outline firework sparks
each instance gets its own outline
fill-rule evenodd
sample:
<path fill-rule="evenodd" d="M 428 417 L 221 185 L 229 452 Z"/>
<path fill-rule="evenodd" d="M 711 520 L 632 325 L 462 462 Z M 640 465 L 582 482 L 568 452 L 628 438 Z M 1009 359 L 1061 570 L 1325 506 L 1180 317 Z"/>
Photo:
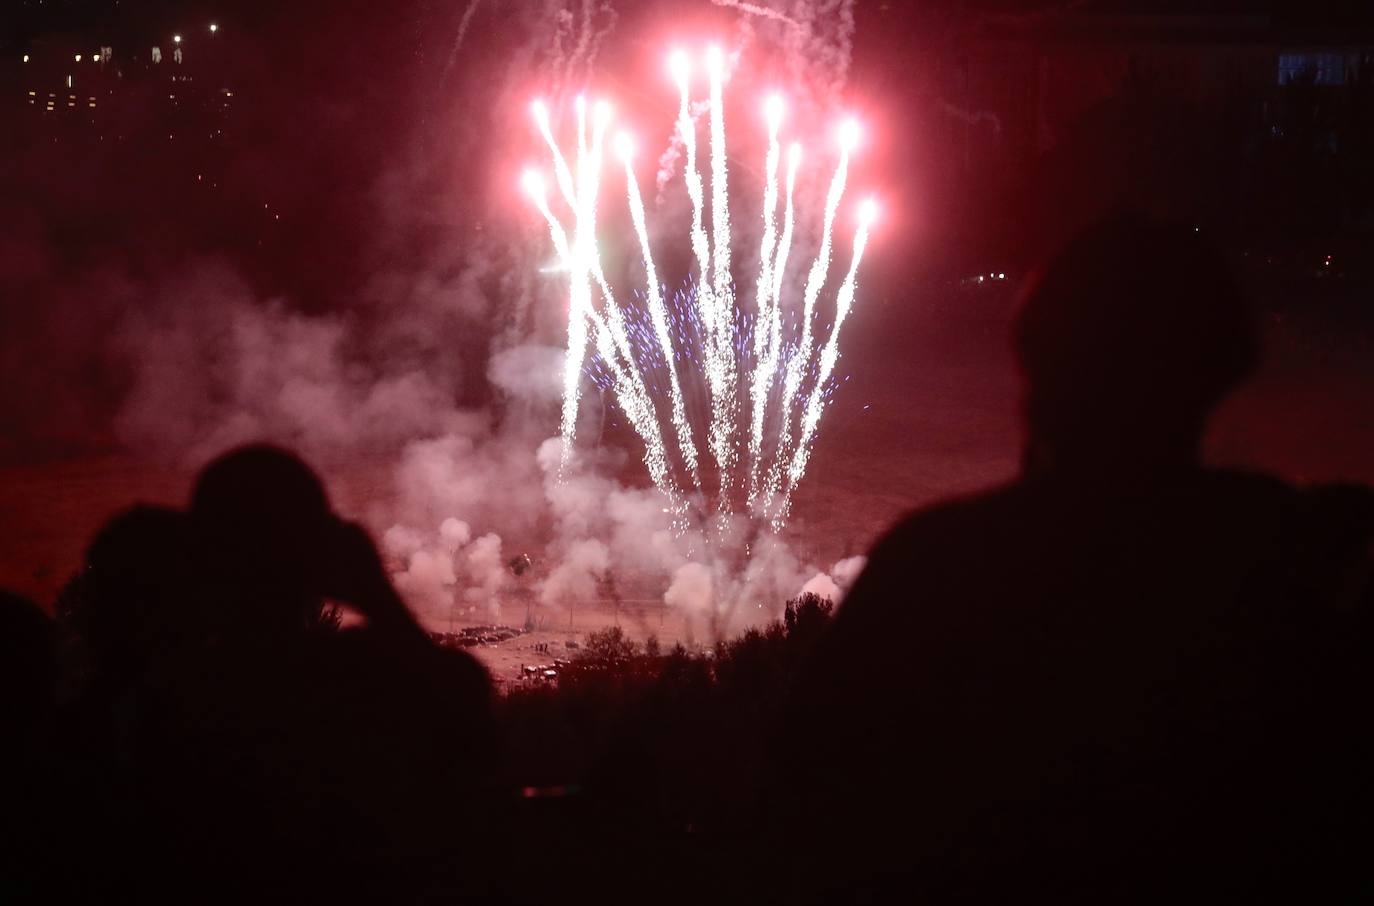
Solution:
<path fill-rule="evenodd" d="M 839 355 L 838 344 L 841 327 L 852 306 L 856 288 L 857 271 L 868 242 L 869 232 L 877 213 L 876 202 L 870 199 L 860 207 L 859 225 L 855 238 L 850 266 L 838 292 L 836 314 L 827 340 L 822 350 L 817 375 L 810 394 L 802 411 L 800 438 L 791 458 L 786 477 L 787 482 L 773 519 L 779 527 L 790 511 L 791 493 L 804 473 L 809 460 L 812 442 L 824 409 L 823 393 L 832 376 Z"/>
<path fill-rule="evenodd" d="M 782 99 L 775 95 L 769 98 L 766 110 L 768 125 L 768 149 L 765 161 L 765 186 L 762 217 L 763 229 L 760 251 L 760 269 L 756 287 L 757 324 L 754 337 L 754 367 L 749 387 L 752 404 L 750 427 L 750 464 L 749 503 L 752 507 L 758 498 L 758 464 L 762 455 L 763 432 L 767 399 L 772 386 L 774 345 L 778 340 L 770 328 L 772 320 L 773 272 L 776 237 L 777 173 L 780 154 L 778 137 L 783 111 Z"/>
<path fill-rule="evenodd" d="M 687 509 L 678 478 L 683 471 L 699 494 L 704 489 L 689 400 L 694 388 L 704 391 L 707 423 L 702 432 L 716 469 L 716 512 L 723 518 L 733 511 L 734 488 L 745 488 L 748 514 L 778 530 L 786 522 L 794 490 L 805 474 L 814 439 L 833 388 L 841 328 L 854 304 L 858 271 L 877 212 L 874 201 L 861 206 L 849 267 L 837 292 L 835 316 L 819 349 L 813 336 L 814 312 L 829 275 L 835 222 L 845 193 L 851 154 L 859 139 L 858 124 L 847 121 L 839 131 L 839 158 L 826 195 L 820 245 L 808 271 L 801 299 L 798 334 L 787 340 L 783 328 L 784 281 L 795 229 L 794 198 L 802 151 L 797 143 L 788 146 L 784 191 L 779 193 L 783 99 L 771 96 L 764 107 L 767 136 L 759 261 L 752 315 L 737 307 L 731 265 L 731 237 L 723 94 L 726 60 L 714 46 L 706 55 L 710 182 L 710 231 L 706 223 L 706 189 L 697 162 L 697 140 L 686 54 L 672 54 L 669 69 L 680 93 L 676 127 L 685 152 L 684 181 L 691 211 L 689 243 L 698 274 L 694 286 L 666 302 L 651 247 L 645 207 L 633 165 L 633 143 L 627 134 L 617 136 L 615 150 L 625 168 L 627 204 L 646 272 L 641 308 L 622 308 L 613 295 L 596 242 L 597 200 L 610 106 L 601 100 L 590 109 L 581 96 L 576 101 L 576 157 L 571 167 L 554 135 L 546 106 L 538 102 L 532 107 L 536 126 L 551 154 L 555 183 L 572 219 L 570 229 L 550 207 L 544 178 L 535 170 L 525 174 L 525 188 L 548 226 L 551 240 L 569 279 L 568 342 L 561 421 L 565 462 L 573 449 L 582 378 L 591 341 L 595 381 L 610 393 L 645 446 L 644 461 L 654 484 L 665 494 L 681 526 Z M 665 423 L 675 437 L 680 471 L 663 440 Z M 739 426 L 741 389 L 747 394 L 747 425 Z M 780 199 L 784 209 L 781 232 L 776 219 Z M 658 407 L 667 396 L 666 421 Z M 776 429 L 776 441 L 769 444 L 770 424 Z M 747 475 L 735 474 L 743 461 Z"/>
<path fill-rule="evenodd" d="M 800 391 L 805 367 L 810 364 L 813 353 L 813 323 L 815 306 L 828 274 L 831 257 L 834 221 L 846 186 L 849 156 L 857 142 L 858 126 L 852 120 L 842 125 L 839 137 L 841 154 L 828 191 L 824 214 L 820 247 L 809 271 L 803 294 L 803 306 L 801 318 L 802 332 L 797 352 L 788 362 L 783 383 L 781 408 L 786 413 L 790 413 Z M 793 419 L 784 418 L 776 456 L 769 469 L 763 499 L 770 504 L 774 501 L 785 478 L 782 465 L 795 454 Z M 775 513 L 775 522 L 780 517 Z"/>
<path fill-rule="evenodd" d="M 694 485 L 699 489 L 701 485 L 696 449 L 686 412 L 685 403 L 676 367 L 673 345 L 667 314 L 650 246 L 642 198 L 632 164 L 632 140 L 623 132 L 618 138 L 618 152 L 624 163 L 626 172 L 628 199 L 633 223 L 639 240 L 646 270 L 647 298 L 655 336 L 665 361 L 670 383 L 672 412 L 672 420 L 677 436 L 679 448 Z"/>

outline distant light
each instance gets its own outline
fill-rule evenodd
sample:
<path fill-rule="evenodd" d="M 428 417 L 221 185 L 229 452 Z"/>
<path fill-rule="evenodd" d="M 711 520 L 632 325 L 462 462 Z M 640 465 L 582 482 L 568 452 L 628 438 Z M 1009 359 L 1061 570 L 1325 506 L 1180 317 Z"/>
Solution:
<path fill-rule="evenodd" d="M 181 43 L 182 38 L 180 34 L 174 34 L 173 39 L 174 43 Z"/>
<path fill-rule="evenodd" d="M 211 23 L 209 26 L 209 32 L 213 33 L 217 32 L 218 28 L 217 23 Z"/>
<path fill-rule="evenodd" d="M 22 62 L 27 64 L 30 60 L 30 55 L 25 53 L 22 57 Z"/>
<path fill-rule="evenodd" d="M 1005 273 L 999 272 L 997 276 L 999 280 L 1004 280 L 1005 278 Z"/>
<path fill-rule="evenodd" d="M 73 87 L 73 78 L 71 75 L 67 75 L 67 87 Z"/>
<path fill-rule="evenodd" d="M 75 62 L 81 62 L 82 58 L 82 54 L 77 53 L 79 54 L 75 54 Z"/>

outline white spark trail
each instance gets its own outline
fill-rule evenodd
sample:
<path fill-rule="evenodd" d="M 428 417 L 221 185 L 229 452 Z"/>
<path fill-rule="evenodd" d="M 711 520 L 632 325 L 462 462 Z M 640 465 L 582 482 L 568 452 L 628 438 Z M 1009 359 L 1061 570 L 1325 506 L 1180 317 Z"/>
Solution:
<path fill-rule="evenodd" d="M 807 367 L 811 363 L 813 352 L 813 318 L 816 301 L 828 275 L 831 257 L 834 220 L 845 189 L 850 151 L 854 142 L 853 124 L 846 124 L 841 134 L 841 154 L 827 194 L 820 247 L 810 269 L 803 294 L 802 321 L 802 332 L 798 347 L 788 361 L 785 374 L 781 408 L 785 416 L 790 415 Z M 766 499 L 770 499 L 778 492 L 782 478 L 782 465 L 793 453 L 793 435 L 791 418 L 784 417 L 777 455 L 770 469 L 764 493 Z"/>
<path fill-rule="evenodd" d="M 700 490 L 701 485 L 698 463 L 698 456 L 686 410 L 678 374 L 673 345 L 666 309 L 649 241 L 644 206 L 629 152 L 627 147 L 623 154 L 631 216 L 640 244 L 646 271 L 647 295 L 652 323 L 669 374 L 673 423 L 682 455 L 694 485 Z"/>
<path fill-rule="evenodd" d="M 555 248 L 568 269 L 570 278 L 568 330 L 568 344 L 563 373 L 563 400 L 560 431 L 562 438 L 561 465 L 565 468 L 570 458 L 575 435 L 580 396 L 580 384 L 587 337 L 585 312 L 590 308 L 590 290 L 585 278 L 585 271 L 579 267 L 565 230 L 549 208 L 542 184 L 537 176 L 527 175 L 527 188 L 540 212 L 546 219 Z"/>
<path fill-rule="evenodd" d="M 726 466 L 718 440 L 716 428 L 716 401 L 723 392 L 721 371 L 716 367 L 718 338 L 715 328 L 715 304 L 711 272 L 711 253 L 704 224 L 704 187 L 696 160 L 697 152 L 695 124 L 691 115 L 686 58 L 677 53 L 672 60 L 674 76 L 679 88 L 680 102 L 677 126 L 685 151 L 684 177 L 692 211 L 691 244 L 699 272 L 696 293 L 697 315 L 703 327 L 704 346 L 702 359 L 713 416 L 707 439 L 720 474 L 724 474 Z"/>
<path fill-rule="evenodd" d="M 786 182 L 784 224 L 781 236 L 776 246 L 776 256 L 770 268 L 770 280 L 767 322 L 756 323 L 755 331 L 768 331 L 765 359 L 759 364 L 766 382 L 761 393 L 765 407 L 775 381 L 782 350 L 781 293 L 795 225 L 794 192 L 801 155 L 800 145 L 794 142 L 789 148 Z M 753 466 L 747 503 L 751 511 L 757 511 L 760 495 L 765 489 L 760 480 L 762 464 L 761 458 Z M 761 435 L 763 425 L 757 425 L 757 433 Z M 788 419 L 791 415 L 784 410 L 783 417 Z"/>
<path fill-rule="evenodd" d="M 812 442 L 824 410 L 823 393 L 838 360 L 838 345 L 841 328 L 852 307 L 856 289 L 857 272 L 868 241 L 870 228 L 875 215 L 872 201 L 864 203 L 855 237 L 850 266 L 837 294 L 837 310 L 830 334 L 822 350 L 817 377 L 802 411 L 801 434 L 787 471 L 787 482 L 774 518 L 778 528 L 790 512 L 791 494 L 805 472 L 812 451 Z"/>
<path fill-rule="evenodd" d="M 624 336 L 623 321 L 617 330 L 614 325 L 619 318 L 619 310 L 608 296 L 605 300 L 612 324 L 591 306 L 588 268 L 570 243 L 567 232 L 548 206 L 541 181 L 534 174 L 526 177 L 527 189 L 547 223 L 555 250 L 568 264 L 572 278 L 576 309 L 583 316 L 574 318 L 571 312 L 569 325 L 570 347 L 567 363 L 573 362 L 572 348 L 581 349 L 586 346 L 588 322 L 593 326 L 593 336 L 597 351 L 612 372 L 614 393 L 617 403 L 645 444 L 644 461 L 654 482 L 666 495 L 675 514 L 682 515 L 681 496 L 676 487 L 659 431 L 657 417 L 634 360 L 632 348 Z M 568 404 L 572 401 L 572 419 L 575 426 L 577 397 L 566 394 L 569 387 L 580 388 L 581 363 L 579 355 L 576 373 L 568 374 L 569 365 L 565 364 L 564 420 L 568 418 Z M 571 449 L 572 434 L 565 430 L 563 456 L 565 466 Z"/>
<path fill-rule="evenodd" d="M 770 329 L 773 283 L 772 272 L 776 240 L 776 211 L 778 196 L 777 173 L 780 155 L 778 133 L 781 120 L 781 101 L 776 97 L 770 99 L 767 110 L 768 126 L 768 149 L 765 161 L 765 186 L 762 217 L 763 231 L 760 246 L 760 268 L 756 286 L 756 315 L 754 335 L 754 350 L 755 364 L 749 386 L 752 405 L 749 442 L 749 468 L 750 476 L 748 498 L 751 507 L 757 495 L 759 468 L 762 455 L 763 428 L 767 402 L 772 382 L 772 370 L 768 367 L 773 336 Z"/>
<path fill-rule="evenodd" d="M 646 446 L 645 460 L 654 480 L 674 503 L 680 496 L 673 482 L 656 409 L 637 362 L 621 308 L 617 303 L 605 275 L 600 256 L 595 247 L 595 233 L 601 168 L 606 132 L 611 116 L 609 105 L 601 100 L 593 107 L 591 138 L 585 153 L 585 174 L 582 187 L 579 232 L 585 244 L 585 261 L 601 292 L 605 314 L 604 325 L 625 367 L 616 373 L 617 379 L 625 382 L 633 407 L 625 412 Z M 584 102 L 579 107 L 580 128 L 585 134 Z M 607 354 L 599 348 L 604 360 Z M 602 326 L 594 321 L 599 332 Z"/>
<path fill-rule="evenodd" d="M 733 327 L 733 290 L 730 270 L 731 252 L 722 82 L 724 61 L 718 47 L 708 49 L 707 63 L 710 98 L 710 114 L 712 249 L 712 317 L 706 328 L 714 334 L 709 367 L 716 376 L 712 386 L 712 419 L 709 439 L 719 471 L 719 503 L 725 507 L 732 483 L 732 471 L 735 459 L 735 397 L 737 370 L 730 332 Z"/>
<path fill-rule="evenodd" d="M 796 178 L 801 156 L 801 146 L 794 142 L 789 149 L 784 222 L 782 236 L 778 245 L 777 258 L 772 270 L 773 279 L 771 307 L 774 318 L 774 331 L 780 331 L 780 323 L 778 318 L 783 280 L 791 246 L 794 228 L 794 193 Z M 776 333 L 773 342 L 776 350 L 780 348 L 780 333 Z"/>
<path fill-rule="evenodd" d="M 538 127 L 551 152 L 555 166 L 555 174 L 558 185 L 569 207 L 576 209 L 577 205 L 576 192 L 574 188 L 573 178 L 563 154 L 552 134 L 546 109 L 542 102 L 535 102 L 532 109 Z"/>
<path fill-rule="evenodd" d="M 599 103 L 594 112 L 592 133 L 589 142 L 584 99 L 578 97 L 578 153 L 576 178 L 570 172 L 548 125 L 547 112 L 539 102 L 533 107 L 537 124 L 553 154 L 557 181 L 574 214 L 574 231 L 571 240 L 546 203 L 541 180 L 530 188 L 537 205 L 548 223 L 555 246 L 569 267 L 570 279 L 569 343 L 564 371 L 564 405 L 562 414 L 563 460 L 565 467 L 575 438 L 581 377 L 587 339 L 586 322 L 592 322 L 597 350 L 613 372 L 618 403 L 646 446 L 645 462 L 654 481 L 673 500 L 677 499 L 653 404 L 633 357 L 633 348 L 625 328 L 623 316 L 608 285 L 595 246 L 596 199 L 599 189 L 599 172 L 610 109 Z M 591 278 L 601 289 L 605 318 L 592 306 Z"/>

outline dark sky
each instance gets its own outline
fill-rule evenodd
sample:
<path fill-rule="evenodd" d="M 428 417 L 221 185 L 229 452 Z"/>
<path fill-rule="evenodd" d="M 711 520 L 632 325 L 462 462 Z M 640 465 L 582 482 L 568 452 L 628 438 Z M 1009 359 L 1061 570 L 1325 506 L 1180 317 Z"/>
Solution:
<path fill-rule="evenodd" d="M 11 46 L 53 32 L 78 32 L 89 36 L 102 35 L 114 40 L 142 38 L 165 28 L 191 28 L 194 22 L 220 19 L 247 33 L 262 34 L 277 29 L 295 30 L 332 19 L 349 19 L 361 23 L 370 18 L 369 11 L 388 17 L 414 17 L 423 21 L 455 9 L 461 14 L 467 2 L 429 0 L 381 3 L 334 2 L 307 0 L 285 3 L 268 0 L 11 0 L 0 23 L 0 41 Z M 1374 11 L 1370 5 L 1329 0 L 1093 0 L 1081 3 L 1063 0 L 1034 4 L 1001 0 L 898 2 L 870 4 L 899 13 L 938 11 L 951 9 L 1025 12 L 1032 7 L 1059 8 L 1067 5 L 1086 12 L 1126 12 L 1192 15 L 1269 15 L 1278 23 L 1317 26 L 1374 22 Z"/>

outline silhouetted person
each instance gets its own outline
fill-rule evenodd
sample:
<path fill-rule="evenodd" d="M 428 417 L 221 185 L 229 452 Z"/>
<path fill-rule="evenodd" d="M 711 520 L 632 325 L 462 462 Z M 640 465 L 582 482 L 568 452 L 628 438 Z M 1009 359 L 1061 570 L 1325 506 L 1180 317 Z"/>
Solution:
<path fill-rule="evenodd" d="M 140 892 L 139 876 L 146 868 L 148 841 L 140 777 L 144 759 L 149 677 L 164 674 L 163 660 L 199 643 L 204 631 L 191 596 L 186 517 L 172 509 L 141 505 L 117 515 L 102 528 L 86 552 L 83 567 L 58 597 L 57 613 L 63 637 L 65 699 L 58 727 L 54 766 L 62 785 L 49 809 L 63 818 L 54 825 L 50 851 L 63 854 L 61 870 L 50 879 L 49 891 L 63 901 L 90 902 L 135 899 Z"/>
<path fill-rule="evenodd" d="M 1125 216 L 1086 232 L 1032 279 L 1015 323 L 1014 344 L 1024 379 L 1026 438 L 1023 475 L 1005 487 L 916 512 L 879 542 L 794 695 L 785 738 L 779 807 L 787 817 L 798 896 L 840 902 L 1120 902 L 1278 895 L 1308 902 L 1359 890 L 1369 849 L 1368 678 L 1367 552 L 1374 520 L 1366 491 L 1336 488 L 1301 493 L 1272 478 L 1207 469 L 1198 460 L 1207 413 L 1254 365 L 1257 341 L 1245 306 L 1218 256 L 1188 232 Z"/>
<path fill-rule="evenodd" d="M 36 744 L 46 730 L 55 704 L 56 665 L 53 633 L 50 622 L 33 603 L 17 595 L 0 590 L 0 723 L 10 744 L 5 750 L 12 753 Z"/>
<path fill-rule="evenodd" d="M 37 861 L 46 851 L 45 818 L 51 792 L 51 774 L 46 770 L 55 700 L 57 674 L 53 632 L 48 619 L 32 602 L 0 589 L 0 901 L 17 903 L 36 902 L 46 874 Z"/>
<path fill-rule="evenodd" d="M 170 508 L 138 505 L 114 517 L 102 528 L 87 550 L 82 569 L 59 597 L 57 610 L 65 635 L 78 650 L 69 653 L 84 676 L 81 693 L 110 700 L 121 694 L 145 672 L 149 661 L 172 646 L 184 643 L 205 631 L 188 600 L 190 584 L 188 526 L 184 514 Z"/>
<path fill-rule="evenodd" d="M 225 901 L 371 899 L 405 903 L 429 888 L 451 888 L 452 865 L 472 873 L 470 842 L 493 744 L 488 678 L 471 656 L 434 647 L 397 596 L 368 533 L 333 514 L 320 479 L 293 454 L 267 446 L 239 448 L 207 466 L 196 485 L 186 519 L 191 581 L 184 596 L 202 631 L 162 659 L 145 681 L 141 767 L 151 822 L 166 853 L 167 893 L 194 889 L 194 897 Z M 349 607 L 366 621 L 362 627 L 339 630 L 321 617 L 328 601 Z"/>

